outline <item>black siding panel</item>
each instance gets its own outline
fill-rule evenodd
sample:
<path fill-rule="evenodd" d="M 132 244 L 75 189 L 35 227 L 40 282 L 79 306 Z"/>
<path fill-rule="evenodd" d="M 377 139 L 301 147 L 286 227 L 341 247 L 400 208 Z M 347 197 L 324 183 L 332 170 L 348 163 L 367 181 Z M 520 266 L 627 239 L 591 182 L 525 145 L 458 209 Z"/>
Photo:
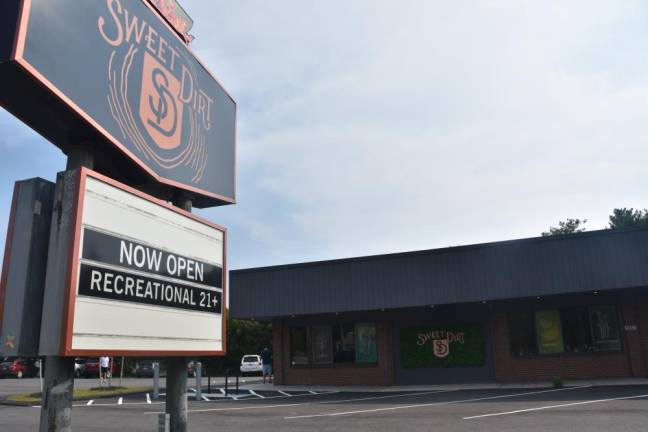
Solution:
<path fill-rule="evenodd" d="M 0 3 L 0 63 L 8 61 L 12 53 L 16 33 L 16 29 L 18 17 L 18 13 L 20 1 L 18 0 L 3 0 Z"/>
<path fill-rule="evenodd" d="M 447 304 L 629 288 L 648 286 L 648 229 L 597 231 L 562 237 L 538 238 L 425 251 L 234 271 L 230 273 L 230 308 L 234 317 L 266 317 L 399 308 L 433 304 Z"/>

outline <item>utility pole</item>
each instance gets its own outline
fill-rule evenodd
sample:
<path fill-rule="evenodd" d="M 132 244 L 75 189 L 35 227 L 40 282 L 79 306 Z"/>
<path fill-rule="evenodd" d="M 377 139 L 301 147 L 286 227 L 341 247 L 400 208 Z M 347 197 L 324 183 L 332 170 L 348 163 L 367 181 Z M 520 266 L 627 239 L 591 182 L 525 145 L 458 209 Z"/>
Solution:
<path fill-rule="evenodd" d="M 166 397 L 165 412 L 170 415 L 170 432 L 188 432 L 187 404 L 187 359 L 184 357 L 173 357 L 166 360 L 167 365 L 166 370 L 167 375 L 166 380 Z M 179 193 L 173 199 L 172 204 L 188 212 L 192 212 L 192 201 L 185 194 Z"/>
<path fill-rule="evenodd" d="M 42 395 L 42 403 L 39 432 L 71 432 L 71 418 L 74 384 L 74 357 L 48 356 L 44 360 L 44 387 Z M 91 144 L 70 147 L 67 152 L 67 161 L 66 170 L 72 170 L 84 167 L 92 169 L 94 165 L 94 157 Z"/>

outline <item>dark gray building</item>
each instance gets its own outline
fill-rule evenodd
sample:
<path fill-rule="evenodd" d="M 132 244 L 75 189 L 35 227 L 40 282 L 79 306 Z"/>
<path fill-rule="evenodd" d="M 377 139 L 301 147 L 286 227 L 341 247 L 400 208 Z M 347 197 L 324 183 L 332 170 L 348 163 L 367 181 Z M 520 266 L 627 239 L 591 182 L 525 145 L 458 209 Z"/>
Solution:
<path fill-rule="evenodd" d="M 553 377 L 576 378 L 645 376 L 648 370 L 648 229 L 594 231 L 566 236 L 535 238 L 412 252 L 230 271 L 230 313 L 236 318 L 273 321 L 276 382 L 288 384 L 315 383 L 393 384 L 479 381 L 543 380 Z"/>

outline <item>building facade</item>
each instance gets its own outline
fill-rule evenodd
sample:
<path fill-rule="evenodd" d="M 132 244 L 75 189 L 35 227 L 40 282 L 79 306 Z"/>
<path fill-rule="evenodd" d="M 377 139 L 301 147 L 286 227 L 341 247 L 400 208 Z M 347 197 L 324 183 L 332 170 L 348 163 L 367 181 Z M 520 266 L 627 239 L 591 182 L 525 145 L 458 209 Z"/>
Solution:
<path fill-rule="evenodd" d="M 272 321 L 275 377 L 278 384 L 323 384 L 374 385 L 530 381 L 554 379 L 648 377 L 648 229 L 594 231 L 566 236 L 527 239 L 433 250 L 230 271 L 230 311 L 234 318 Z"/>

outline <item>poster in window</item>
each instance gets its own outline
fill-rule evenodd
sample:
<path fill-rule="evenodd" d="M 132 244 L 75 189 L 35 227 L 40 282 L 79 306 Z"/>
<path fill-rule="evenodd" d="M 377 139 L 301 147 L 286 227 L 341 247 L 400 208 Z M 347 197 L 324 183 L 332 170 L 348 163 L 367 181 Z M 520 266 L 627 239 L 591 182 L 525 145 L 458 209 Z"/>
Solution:
<path fill-rule="evenodd" d="M 290 329 L 290 340 L 291 364 L 292 366 L 305 365 L 309 364 L 308 343 L 308 331 L 306 327 L 294 327 Z"/>
<path fill-rule="evenodd" d="M 312 358 L 314 364 L 329 364 L 333 362 L 332 347 L 332 335 L 330 326 L 314 326 L 312 329 Z"/>
<path fill-rule="evenodd" d="M 377 363 L 378 359 L 377 351 L 376 332 L 375 324 L 357 324 L 355 330 L 356 342 L 355 340 L 356 350 L 356 363 Z"/>
<path fill-rule="evenodd" d="M 558 310 L 544 310 L 535 312 L 538 346 L 538 350 L 540 354 L 555 354 L 564 352 L 564 347 L 561 323 L 560 314 Z"/>
<path fill-rule="evenodd" d="M 403 368 L 435 368 L 474 367 L 483 366 L 485 362 L 485 344 L 482 325 L 481 323 L 460 324 L 402 328 L 400 334 L 400 346 L 401 364 Z"/>
<path fill-rule="evenodd" d="M 593 347 L 595 351 L 616 351 L 621 350 L 621 343 L 618 323 L 616 309 L 614 306 L 592 306 L 590 309 L 590 320 L 592 333 Z"/>

